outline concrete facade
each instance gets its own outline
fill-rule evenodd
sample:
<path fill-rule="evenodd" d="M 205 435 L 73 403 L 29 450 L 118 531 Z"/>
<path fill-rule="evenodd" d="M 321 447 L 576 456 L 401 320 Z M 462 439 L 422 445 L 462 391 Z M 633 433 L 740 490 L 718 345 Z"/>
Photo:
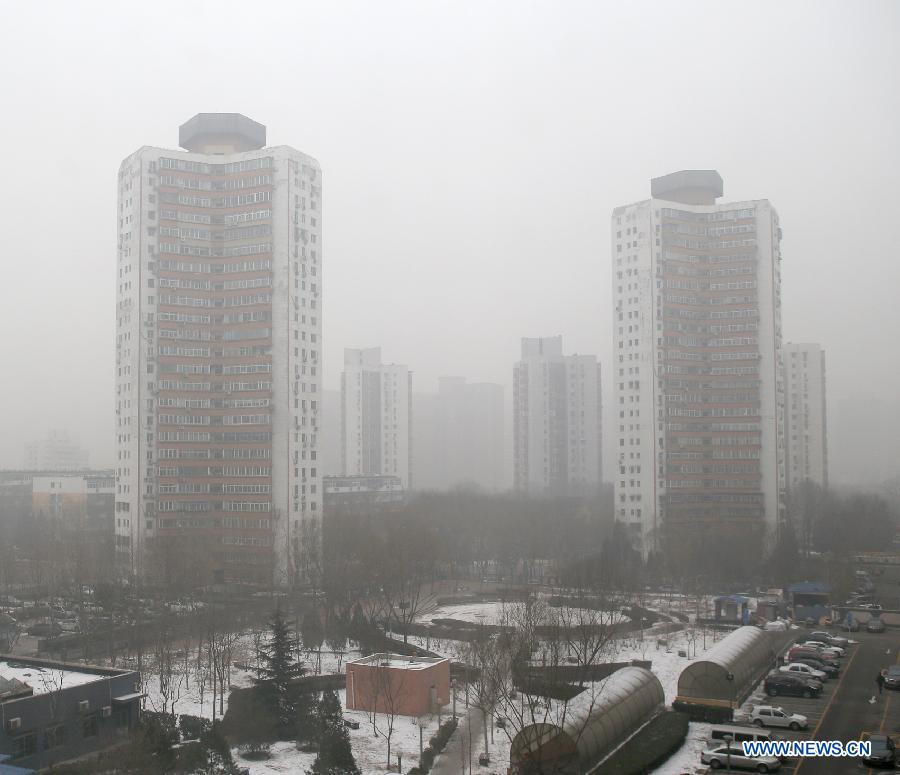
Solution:
<path fill-rule="evenodd" d="M 189 539 L 199 544 L 212 580 L 294 583 L 300 575 L 301 540 L 321 517 L 321 479 L 317 458 L 322 336 L 322 173 L 315 159 L 287 146 L 264 147 L 264 127 L 237 114 L 199 114 L 181 128 L 186 151 L 144 146 L 121 162 L 118 179 L 118 216 L 116 382 L 116 547 L 125 574 L 144 576 L 155 539 Z"/>
<path fill-rule="evenodd" d="M 562 355 L 562 336 L 541 338 L 522 338 L 522 359 L 513 366 L 514 486 L 517 491 L 538 495 L 592 495 L 598 493 L 602 479 L 601 431 L 602 413 L 600 367 L 594 355 Z"/>
<path fill-rule="evenodd" d="M 341 415 L 342 471 L 344 476 L 390 475 L 399 477 L 404 489 L 410 489 L 412 480 L 411 454 L 412 386 L 412 375 L 407 366 L 381 363 L 381 348 L 348 349 L 344 353 L 344 369 L 342 373 Z"/>
<path fill-rule="evenodd" d="M 11 765 L 39 769 L 116 744 L 140 721 L 141 675 L 135 671 L 77 665 L 0 654 L 0 678 L 7 691 L 0 693 L 0 756 L 9 755 Z"/>
<path fill-rule="evenodd" d="M 809 480 L 823 487 L 828 487 L 827 415 L 825 353 L 818 344 L 787 343 L 784 348 L 785 390 L 785 427 L 787 488 L 789 492 L 804 481 Z"/>
<path fill-rule="evenodd" d="M 634 545 L 645 554 L 662 546 L 665 528 L 680 532 L 723 525 L 762 528 L 768 547 L 776 541 L 784 510 L 784 388 L 781 350 L 780 227 L 777 212 L 767 200 L 715 203 L 722 192 L 722 181 L 717 172 L 688 170 L 652 181 L 655 198 L 614 209 L 612 216 L 612 256 L 614 351 L 613 375 L 616 424 L 615 497 L 616 518 L 627 526 Z"/>
<path fill-rule="evenodd" d="M 435 712 L 450 702 L 450 660 L 441 658 L 413 657 L 382 653 L 346 663 L 346 709 L 358 710 L 416 717 Z"/>
<path fill-rule="evenodd" d="M 326 517 L 336 511 L 365 514 L 395 510 L 404 502 L 404 492 L 400 478 L 395 476 L 326 476 L 323 478 L 324 496 L 324 506 Z"/>
<path fill-rule="evenodd" d="M 115 493 L 115 477 L 112 471 L 95 473 L 75 474 L 37 475 L 32 478 L 32 514 L 44 514 L 52 518 L 59 519 L 73 527 L 85 527 L 87 522 L 95 524 L 110 524 L 114 513 Z"/>

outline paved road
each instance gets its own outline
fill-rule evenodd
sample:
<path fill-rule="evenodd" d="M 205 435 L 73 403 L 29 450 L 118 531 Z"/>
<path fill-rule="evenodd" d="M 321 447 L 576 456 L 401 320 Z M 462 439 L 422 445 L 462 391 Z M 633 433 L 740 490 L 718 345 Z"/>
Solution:
<path fill-rule="evenodd" d="M 864 732 L 893 734 L 900 733 L 900 691 L 886 691 L 879 697 L 875 680 L 880 669 L 900 661 L 900 631 L 891 630 L 882 634 L 858 633 L 860 643 L 845 660 L 846 664 L 839 682 L 820 720 L 810 736 L 814 740 L 839 740 L 846 742 L 852 739 L 859 739 Z M 860 773 L 862 769 L 858 761 L 818 758 L 801 761 L 795 771 L 810 775 L 848 773 Z M 877 701 L 871 703 L 873 695 Z"/>
<path fill-rule="evenodd" d="M 471 753 L 472 770 L 477 772 L 479 768 L 477 758 L 483 747 L 482 713 L 474 707 L 470 707 L 466 715 L 460 717 L 460 722 L 447 744 L 444 750 L 436 759 L 432 771 L 435 775 L 458 775 L 470 772 L 469 759 Z"/>

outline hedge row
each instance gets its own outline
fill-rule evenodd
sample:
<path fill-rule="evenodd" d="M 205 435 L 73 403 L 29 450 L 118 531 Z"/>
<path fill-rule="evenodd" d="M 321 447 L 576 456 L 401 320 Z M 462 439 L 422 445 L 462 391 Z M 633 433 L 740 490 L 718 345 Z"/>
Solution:
<path fill-rule="evenodd" d="M 424 748 L 421 759 L 418 765 L 410 769 L 407 775 L 427 775 L 433 765 L 435 758 L 445 747 L 458 724 L 456 719 L 451 718 L 440 726 L 435 735 L 430 738 L 428 746 Z"/>

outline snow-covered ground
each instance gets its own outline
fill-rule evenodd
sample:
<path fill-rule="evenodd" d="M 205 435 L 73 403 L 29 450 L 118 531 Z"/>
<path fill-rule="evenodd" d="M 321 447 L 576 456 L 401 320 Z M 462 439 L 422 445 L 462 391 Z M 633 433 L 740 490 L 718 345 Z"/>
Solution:
<path fill-rule="evenodd" d="M 670 705 L 677 694 L 677 682 L 681 672 L 692 660 L 700 658 L 728 633 L 707 631 L 705 645 L 702 631 L 688 629 L 669 634 L 649 637 L 646 631 L 643 641 L 637 635 L 610 641 L 602 659 L 611 662 L 628 662 L 632 660 L 652 661 L 651 670 L 659 679 L 664 691 L 666 706 Z M 679 775 L 686 772 L 693 772 L 692 766 L 699 768 L 700 754 L 710 726 L 692 723 L 684 746 L 658 771 L 664 775 Z M 510 737 L 515 735 L 516 730 L 511 728 L 504 730 L 494 728 L 494 743 L 489 745 L 492 762 L 499 766 L 509 761 L 511 742 Z M 602 682 L 598 682 L 571 700 L 566 711 L 567 717 L 586 703 L 597 703 L 602 701 Z M 472 738 L 475 756 L 484 749 L 483 735 L 480 730 L 476 740 Z M 431 642 L 432 649 L 442 654 L 440 644 Z M 463 708 L 461 689 L 457 707 Z M 679 650 L 688 653 L 690 657 L 679 656 Z M 660 644 L 663 638 L 667 638 L 667 647 Z M 561 717 L 560 710 L 554 710 L 556 716 Z"/>
<path fill-rule="evenodd" d="M 512 607 L 520 604 L 499 601 L 467 603 L 439 606 L 417 617 L 416 622 L 427 623 L 440 619 L 452 619 L 469 623 L 499 624 Z M 618 612 L 607 612 L 597 612 L 598 619 L 607 624 L 611 624 L 629 621 L 628 617 Z M 552 606 L 549 611 L 553 612 Z"/>
<path fill-rule="evenodd" d="M 57 669 L 18 663 L 14 659 L 9 662 L 0 660 L 0 677 L 9 680 L 15 680 L 28 685 L 33 691 L 34 695 L 49 693 L 74 686 L 81 685 L 102 679 L 106 676 L 90 673 L 64 669 Z"/>
<path fill-rule="evenodd" d="M 243 759 L 237 749 L 232 750 L 234 761 L 240 768 L 248 768 L 250 775 L 273 775 L 277 773 L 289 773 L 293 775 L 301 775 L 311 768 L 317 756 L 313 753 L 307 753 L 297 750 L 295 742 L 278 742 L 273 744 L 270 749 L 271 758 L 264 761 L 250 761 Z"/>
<path fill-rule="evenodd" d="M 387 771 L 387 741 L 388 717 L 384 714 L 376 714 L 374 732 L 372 716 L 362 711 L 344 710 L 344 718 L 359 722 L 359 729 L 348 730 L 355 759 L 362 775 L 381 775 Z M 427 747 L 429 739 L 438 730 L 438 717 L 434 716 L 417 719 L 410 717 L 396 716 L 391 737 L 391 765 L 396 770 L 398 752 L 402 755 L 402 766 L 404 772 L 419 762 L 420 728 L 422 736 L 423 747 Z M 232 751 L 238 766 L 250 768 L 250 775 L 273 775 L 277 773 L 296 773 L 300 775 L 312 766 L 315 759 L 315 753 L 304 753 L 297 750 L 294 742 L 274 743 L 271 748 L 272 758 L 261 762 L 250 762 L 242 759 L 237 748 Z M 345 693 L 342 689 L 337 693 L 343 707 L 345 701 Z M 448 714 L 443 714 L 443 720 L 448 719 Z"/>
<path fill-rule="evenodd" d="M 701 752 L 705 749 L 712 724 L 692 722 L 689 725 L 688 735 L 682 747 L 663 764 L 655 770 L 655 775 L 679 775 L 699 773 L 705 773 L 708 768 L 700 763 Z"/>
<path fill-rule="evenodd" d="M 211 684 L 202 659 L 198 670 L 197 649 L 185 650 L 185 656 L 177 660 L 166 706 L 170 711 L 174 707 L 174 713 L 200 716 L 209 719 L 213 719 L 213 697 Z M 247 688 L 253 685 L 254 671 L 256 664 L 256 646 L 252 633 L 245 633 L 238 638 L 232 650 L 232 664 L 226 684 L 226 695 L 222 704 L 216 696 L 215 716 L 220 719 L 228 707 L 228 696 L 231 688 Z M 321 651 L 303 651 L 300 655 L 308 675 L 343 672 L 346 661 L 361 657 L 361 652 L 351 643 L 345 651 L 340 653 L 325 649 Z M 163 706 L 163 694 L 160 687 L 160 674 L 152 654 L 145 655 L 144 680 L 144 689 L 147 693 L 145 708 L 159 712 Z M 201 677 L 205 678 L 205 684 L 201 686 Z"/>

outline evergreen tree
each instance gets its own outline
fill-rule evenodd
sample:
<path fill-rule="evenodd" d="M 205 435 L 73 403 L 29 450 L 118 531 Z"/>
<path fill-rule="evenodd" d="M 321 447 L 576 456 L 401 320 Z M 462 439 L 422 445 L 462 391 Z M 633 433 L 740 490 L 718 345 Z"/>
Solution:
<path fill-rule="evenodd" d="M 305 674 L 302 662 L 296 661 L 292 658 L 294 644 L 292 634 L 279 609 L 276 610 L 270 623 L 271 636 L 267 644 L 260 647 L 259 662 L 256 679 L 263 705 L 270 714 L 276 724 L 278 737 L 284 739 L 297 729 L 298 715 L 306 715 L 302 696 L 291 684 L 292 680 Z"/>
<path fill-rule="evenodd" d="M 307 775 L 360 775 L 352 751 L 347 730 L 343 722 L 341 703 L 334 691 L 325 691 L 318 704 L 317 712 L 318 753 L 312 768 Z"/>

